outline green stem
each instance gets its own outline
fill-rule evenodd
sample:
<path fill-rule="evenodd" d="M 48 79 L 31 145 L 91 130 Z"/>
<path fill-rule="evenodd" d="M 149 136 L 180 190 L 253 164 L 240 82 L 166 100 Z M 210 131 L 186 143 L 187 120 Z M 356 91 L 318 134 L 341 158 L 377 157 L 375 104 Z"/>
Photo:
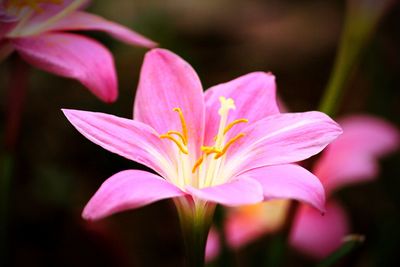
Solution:
<path fill-rule="evenodd" d="M 205 250 L 208 233 L 211 223 L 215 207 L 215 205 L 201 201 L 194 201 L 189 198 L 180 198 L 175 201 L 179 217 L 185 246 L 185 266 L 190 267 L 203 267 L 205 263 Z"/>
<path fill-rule="evenodd" d="M 218 267 L 232 267 L 236 265 L 231 251 L 227 243 L 225 227 L 225 222 L 226 216 L 224 207 L 220 205 L 218 205 L 216 209 L 214 219 L 216 230 L 217 230 L 220 242 L 220 254 L 216 263 Z"/>
<path fill-rule="evenodd" d="M 359 247 L 364 241 L 365 237 L 360 235 L 350 235 L 345 238 L 345 240 L 341 247 L 340 247 L 325 259 L 318 264 L 317 263 L 317 267 L 328 267 L 332 266 L 338 262 L 342 260 L 349 254 Z"/>
<path fill-rule="evenodd" d="M 300 206 L 299 202 L 291 200 L 287 211 L 286 218 L 285 222 L 280 232 L 275 235 L 272 239 L 272 241 L 269 245 L 267 253 L 266 252 L 265 266 L 274 266 L 278 267 L 281 266 L 285 266 L 285 262 L 289 247 L 290 236 L 291 230 L 293 227 L 295 217 Z"/>
<path fill-rule="evenodd" d="M 391 1 L 386 0 L 378 1 L 354 0 L 349 0 L 342 34 L 333 69 L 320 104 L 319 110 L 331 116 L 335 115 L 339 106 L 342 96 L 350 78 L 357 66 L 364 50 L 381 17 Z"/>
<path fill-rule="evenodd" d="M 29 66 L 19 58 L 15 58 L 12 62 L 8 84 L 6 118 L 6 122 L 3 145 L 3 151 L 0 160 L 0 214 L 0 266 L 6 266 L 8 262 L 8 247 L 9 202 L 10 193 L 11 189 L 16 146 L 19 134 L 21 121 L 25 100 L 29 77 Z"/>
<path fill-rule="evenodd" d="M 13 165 L 13 157 L 7 154 L 4 154 L 0 159 L 1 160 L 0 165 L 0 211 L 0 266 L 8 266 L 8 236 L 8 229 L 9 201 L 11 184 L 11 180 Z"/>
<path fill-rule="evenodd" d="M 12 62 L 8 84 L 7 100 L 6 121 L 4 147 L 6 153 L 10 154 L 14 154 L 16 147 L 17 142 L 19 135 L 23 110 L 25 103 L 26 96 L 29 80 L 29 66 L 19 58 L 17 56 L 13 62 Z"/>

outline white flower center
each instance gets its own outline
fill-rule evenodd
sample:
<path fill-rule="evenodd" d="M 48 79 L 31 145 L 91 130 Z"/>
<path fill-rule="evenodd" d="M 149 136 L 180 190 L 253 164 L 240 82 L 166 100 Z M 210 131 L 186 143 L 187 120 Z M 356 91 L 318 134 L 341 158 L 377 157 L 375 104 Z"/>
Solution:
<path fill-rule="evenodd" d="M 214 146 L 201 146 L 201 156 L 197 160 L 192 158 L 188 149 L 188 132 L 186 122 L 182 111 L 179 107 L 172 110 L 178 112 L 182 127 L 182 132 L 176 131 L 169 131 L 165 134 L 160 135 L 160 138 L 165 138 L 170 140 L 177 145 L 177 164 L 175 173 L 175 177 L 167 177 L 174 183 L 183 189 L 186 185 L 190 185 L 199 188 L 207 187 L 224 183 L 229 177 L 225 177 L 223 170 L 226 154 L 230 146 L 246 134 L 240 133 L 227 141 L 225 136 L 231 128 L 240 123 L 248 122 L 248 119 L 237 119 L 228 124 L 228 119 L 229 111 L 236 108 L 233 99 L 229 98 L 221 97 L 219 98 L 221 105 L 218 113 L 220 116 L 220 120 L 217 134 L 214 139 Z"/>

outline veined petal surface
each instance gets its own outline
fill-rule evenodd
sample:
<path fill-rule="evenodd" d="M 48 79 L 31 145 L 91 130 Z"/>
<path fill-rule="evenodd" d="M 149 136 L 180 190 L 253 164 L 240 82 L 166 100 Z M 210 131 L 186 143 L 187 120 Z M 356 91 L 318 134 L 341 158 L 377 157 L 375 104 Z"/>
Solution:
<path fill-rule="evenodd" d="M 160 134 L 164 134 L 171 130 L 181 131 L 182 126 L 178 114 L 172 110 L 175 108 L 180 108 L 184 116 L 187 125 L 189 150 L 193 156 L 198 154 L 203 140 L 204 132 L 204 101 L 201 83 L 196 73 L 190 65 L 178 56 L 167 50 L 161 49 L 154 49 L 146 54 L 142 68 L 134 106 L 134 118 L 153 127 Z"/>
<path fill-rule="evenodd" d="M 186 191 L 194 196 L 199 198 L 203 200 L 217 203 L 228 206 L 237 206 L 249 204 L 254 204 L 262 201 L 263 199 L 262 187 L 258 182 L 250 178 L 243 177 L 220 185 L 198 189 L 187 185 Z"/>
<path fill-rule="evenodd" d="M 325 196 L 324 189 L 318 178 L 304 168 L 294 164 L 283 164 L 281 165 L 267 166 L 248 171 L 242 175 L 256 179 L 262 186 L 264 196 L 266 200 L 277 199 L 292 199 L 301 201 L 313 206 L 323 212 L 324 212 Z"/>
<path fill-rule="evenodd" d="M 142 123 L 128 119 L 121 118 L 114 116 L 102 113 L 63 109 L 65 115 L 74 127 L 84 136 L 96 144 L 112 152 L 131 160 L 135 161 L 155 170 L 161 175 L 165 177 L 168 175 L 168 167 L 173 165 L 168 158 L 169 158 L 163 142 L 152 128 Z"/>
<path fill-rule="evenodd" d="M 112 176 L 104 182 L 95 194 L 90 200 L 84 209 L 82 216 L 88 220 L 97 220 L 108 216 L 115 213 L 144 206 L 162 199 L 183 196 L 186 194 L 174 185 L 154 174 L 148 172 L 136 170 L 125 170 Z"/>
<path fill-rule="evenodd" d="M 324 113 L 315 112 L 293 113 L 287 113 L 269 116 L 254 123 L 242 130 L 245 135 L 243 138 L 233 144 L 227 154 L 227 170 L 233 174 L 239 173 L 251 169 L 263 166 L 290 163 L 300 161 L 308 158 L 318 153 L 342 133 L 341 127 Z"/>
<path fill-rule="evenodd" d="M 271 73 L 255 72 L 240 77 L 228 82 L 217 85 L 205 91 L 206 120 L 205 144 L 209 145 L 214 143 L 213 137 L 217 134 L 220 117 L 218 111 L 220 104 L 219 97 L 233 98 L 236 108 L 229 113 L 228 122 L 231 122 L 237 119 L 247 119 L 249 123 L 253 123 L 267 116 L 280 113 L 276 101 L 276 89 L 275 78 Z M 246 123 L 235 125 L 227 134 L 227 139 L 239 133 L 242 129 L 246 127 Z"/>

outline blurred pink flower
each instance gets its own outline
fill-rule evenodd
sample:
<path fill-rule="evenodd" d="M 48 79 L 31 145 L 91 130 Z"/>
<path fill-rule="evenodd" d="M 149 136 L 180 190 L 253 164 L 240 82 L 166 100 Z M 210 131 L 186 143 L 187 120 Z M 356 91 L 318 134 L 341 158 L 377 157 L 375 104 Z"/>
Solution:
<path fill-rule="evenodd" d="M 305 159 L 319 152 L 341 133 L 341 128 L 325 114 L 318 112 L 292 113 L 280 114 L 275 99 L 275 79 L 271 74 L 260 72 L 251 73 L 229 82 L 212 87 L 204 93 L 198 76 L 191 66 L 182 59 L 169 51 L 161 49 L 154 49 L 146 54 L 134 105 L 134 120 L 121 118 L 101 113 L 73 110 L 64 110 L 65 115 L 78 131 L 93 142 L 112 152 L 142 164 L 156 171 L 160 176 L 149 172 L 134 170 L 123 171 L 106 180 L 86 206 L 83 212 L 83 218 L 90 220 L 97 220 L 117 212 L 140 207 L 165 198 L 183 197 L 200 210 L 207 203 L 218 203 L 229 206 L 236 206 L 255 203 L 276 198 L 290 198 L 303 201 L 323 211 L 325 197 L 322 185 L 315 176 L 303 168 L 291 163 Z"/>
<path fill-rule="evenodd" d="M 378 173 L 378 167 L 377 162 L 378 158 L 398 148 L 400 143 L 399 132 L 395 127 L 381 119 L 365 115 L 349 116 L 339 122 L 345 132 L 327 148 L 316 163 L 313 173 L 320 179 L 325 188 L 328 197 L 337 189 L 346 185 L 369 181 L 376 177 Z M 345 212 L 339 203 L 333 199 L 329 199 L 326 206 L 326 212 L 324 216 L 309 206 L 302 205 L 295 217 L 295 221 L 291 234 L 291 244 L 297 249 L 315 258 L 319 259 L 327 256 L 340 246 L 345 235 L 349 234 L 349 221 Z M 277 231 L 282 226 L 285 219 L 288 205 L 286 199 L 278 202 L 265 203 L 232 209 L 227 213 L 226 230 L 227 242 L 230 247 L 237 249 L 243 246 L 267 233 Z M 216 255 L 216 252 L 208 252 L 212 255 Z M 217 237 L 213 236 L 214 242 Z M 214 243 L 212 247 L 217 247 Z M 213 258 L 208 255 L 208 259 Z"/>
<path fill-rule="evenodd" d="M 108 102 L 116 101 L 118 93 L 114 63 L 111 53 L 100 43 L 84 36 L 73 33 L 69 33 L 65 31 L 92 30 L 105 31 L 115 38 L 132 45 L 148 47 L 155 47 L 155 43 L 123 26 L 100 17 L 80 10 L 89 2 L 84 0 L 6 0 L 0 4 L 0 62 L 15 50 L 28 62 L 34 66 L 49 72 L 65 77 L 76 79 L 84 85 L 94 94 L 102 100 Z"/>
<path fill-rule="evenodd" d="M 369 181 L 378 176 L 378 158 L 395 150 L 399 147 L 400 141 L 400 136 L 398 131 L 395 127 L 380 119 L 371 116 L 361 115 L 348 117 L 340 121 L 340 125 L 343 127 L 344 133 L 341 137 L 334 141 L 324 152 L 319 160 L 316 164 L 313 172 L 321 181 L 329 198 L 333 191 L 347 185 Z M 345 212 L 341 206 L 337 201 L 332 199 L 327 202 L 327 211 L 325 216 L 321 216 L 308 207 L 302 206 L 296 215 L 294 225 L 291 235 L 291 244 L 299 250 L 315 258 L 324 258 L 338 248 L 341 244 L 344 236 L 349 234 L 349 221 Z"/>
<path fill-rule="evenodd" d="M 217 257 L 220 252 L 220 242 L 218 233 L 215 228 L 211 228 L 211 229 L 208 234 L 207 244 L 205 254 L 205 261 L 208 262 L 212 260 Z"/>

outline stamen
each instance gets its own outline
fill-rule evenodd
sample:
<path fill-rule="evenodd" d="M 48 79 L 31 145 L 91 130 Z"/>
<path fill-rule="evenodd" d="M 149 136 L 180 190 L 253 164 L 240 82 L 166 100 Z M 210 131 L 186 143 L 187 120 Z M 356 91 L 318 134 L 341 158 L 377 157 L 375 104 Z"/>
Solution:
<path fill-rule="evenodd" d="M 204 156 L 203 156 L 199 158 L 194 165 L 192 169 L 192 173 L 195 173 L 196 169 L 201 165 L 204 159 Z"/>
<path fill-rule="evenodd" d="M 196 170 L 202 163 L 204 159 L 204 156 L 207 156 L 214 153 L 218 155 L 218 154 L 222 152 L 221 150 L 214 147 L 206 146 L 202 146 L 201 149 L 202 153 L 203 151 L 204 153 L 196 162 L 192 169 L 192 173 L 194 173 Z"/>
<path fill-rule="evenodd" d="M 219 153 L 213 158 L 216 159 L 217 159 L 224 155 L 230 146 L 236 141 L 246 135 L 243 133 L 241 133 L 237 135 L 228 141 L 223 148 L 220 153 Z"/>
<path fill-rule="evenodd" d="M 170 135 L 175 135 L 179 136 L 182 141 L 184 145 L 186 145 L 184 136 L 179 132 L 177 131 L 168 131 L 167 134 Z"/>
<path fill-rule="evenodd" d="M 177 107 L 172 110 L 179 113 L 179 115 L 182 127 L 183 136 L 184 138 L 184 142 L 183 140 L 184 145 L 187 145 L 188 138 L 188 134 L 187 127 L 181 108 Z"/>
<path fill-rule="evenodd" d="M 174 142 L 178 147 L 182 153 L 187 154 L 188 154 L 188 152 L 186 148 L 177 140 L 173 137 L 167 134 L 163 134 L 158 137 L 162 138 L 166 138 Z"/>
<path fill-rule="evenodd" d="M 221 153 L 221 150 L 214 147 L 207 146 L 203 146 L 202 145 L 201 150 L 207 155 L 214 153 Z"/>
<path fill-rule="evenodd" d="M 242 123 L 247 123 L 248 121 L 248 119 L 241 118 L 243 119 L 238 119 L 233 121 L 226 126 L 224 130 L 224 134 L 223 132 L 224 136 L 231 128 L 237 124 Z"/>

